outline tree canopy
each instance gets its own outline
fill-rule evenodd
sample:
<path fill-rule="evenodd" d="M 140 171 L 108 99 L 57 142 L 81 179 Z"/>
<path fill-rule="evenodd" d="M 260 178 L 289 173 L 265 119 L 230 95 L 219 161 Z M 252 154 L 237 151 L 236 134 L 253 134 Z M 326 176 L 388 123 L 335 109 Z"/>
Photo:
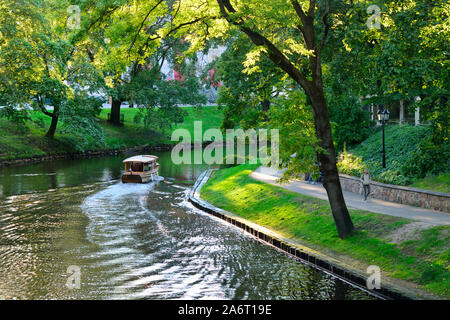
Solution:
<path fill-rule="evenodd" d="M 96 99 L 89 95 L 96 92 L 103 86 L 103 79 L 100 72 L 86 57 L 84 44 L 74 45 L 69 38 L 70 33 L 65 26 L 60 12 L 67 7 L 57 2 L 15 0 L 4 4 L 0 7 L 2 18 L 0 62 L 0 93 L 5 104 L 5 111 L 9 116 L 16 117 L 18 112 L 18 107 L 25 111 L 30 107 L 43 113 L 52 119 L 51 125 L 47 133 L 47 137 L 54 137 L 58 121 L 61 117 L 66 119 L 78 128 L 78 133 L 84 129 L 90 130 L 101 138 L 100 129 L 92 118 L 99 110 L 101 103 Z M 48 105 L 54 107 L 49 110 Z"/>

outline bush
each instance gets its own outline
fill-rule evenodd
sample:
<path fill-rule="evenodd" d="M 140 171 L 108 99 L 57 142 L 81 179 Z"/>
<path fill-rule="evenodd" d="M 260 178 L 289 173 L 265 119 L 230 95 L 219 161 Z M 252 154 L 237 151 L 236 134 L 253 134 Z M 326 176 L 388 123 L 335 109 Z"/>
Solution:
<path fill-rule="evenodd" d="M 434 263 L 430 263 L 425 266 L 424 270 L 421 275 L 419 282 L 421 284 L 429 283 L 430 282 L 437 281 L 441 280 L 446 273 L 448 274 L 448 271 L 442 266 Z"/>
<path fill-rule="evenodd" d="M 409 176 L 417 178 L 424 178 L 427 174 L 437 175 L 444 172 L 450 168 L 450 143 L 447 141 L 440 145 L 434 145 L 430 136 L 425 139 L 423 139 L 416 151 L 412 153 L 410 158 L 403 167 L 403 174 Z"/>
<path fill-rule="evenodd" d="M 337 150 L 343 150 L 344 145 L 353 146 L 367 139 L 372 132 L 371 128 L 373 124 L 369 117 L 368 112 L 362 109 L 360 104 L 356 100 L 347 98 L 347 99 L 340 103 L 330 102 L 330 120 L 332 125 L 334 142 Z"/>
<path fill-rule="evenodd" d="M 346 147 L 344 145 L 344 150 L 340 155 L 340 160 L 337 164 L 338 168 L 341 173 L 350 174 L 348 175 L 358 176 L 362 173 L 365 166 L 361 158 L 353 154 L 346 151 Z"/>

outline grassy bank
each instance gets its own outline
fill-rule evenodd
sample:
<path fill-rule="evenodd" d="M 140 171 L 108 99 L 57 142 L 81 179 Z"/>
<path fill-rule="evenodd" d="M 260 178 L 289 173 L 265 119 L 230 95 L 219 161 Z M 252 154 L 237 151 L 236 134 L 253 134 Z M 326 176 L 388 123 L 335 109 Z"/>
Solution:
<path fill-rule="evenodd" d="M 251 179 L 249 175 L 258 165 L 241 165 L 236 167 L 216 171 L 201 191 L 201 197 L 216 206 L 241 216 L 246 219 L 275 231 L 286 237 L 320 251 L 333 253 L 337 255 L 344 255 L 370 265 L 378 265 L 384 273 L 392 277 L 414 282 L 424 289 L 446 298 L 450 298 L 450 227 L 436 227 L 424 229 L 419 232 L 404 232 L 414 222 L 410 220 L 367 212 L 362 210 L 350 210 L 351 216 L 357 230 L 352 236 L 344 240 L 338 238 L 328 202 L 296 193 Z"/>
<path fill-rule="evenodd" d="M 433 190 L 448 193 L 450 194 L 450 173 L 442 173 L 442 174 L 435 176 L 429 176 L 424 178 L 420 180 L 417 180 L 411 184 L 409 186 L 422 189 Z"/>
<path fill-rule="evenodd" d="M 45 134 L 50 124 L 50 118 L 39 112 L 32 112 L 30 120 L 26 121 L 25 125 L 17 124 L 6 119 L 0 119 L 0 160 L 5 159 L 23 158 L 27 157 L 80 151 L 76 142 L 75 136 L 70 133 L 64 133 L 57 129 L 54 139 L 45 138 Z M 142 124 L 135 124 L 134 118 L 138 110 L 134 108 L 120 110 L 124 117 L 125 122 L 123 127 L 117 127 L 110 124 L 106 121 L 110 109 L 103 109 L 98 118 L 99 123 L 103 129 L 104 133 L 104 143 L 99 143 L 95 138 L 85 135 L 86 142 L 82 150 L 112 149 L 117 149 L 147 144 L 152 145 L 167 144 L 171 143 L 170 138 L 153 131 L 144 128 Z M 175 125 L 173 129 L 181 128 L 186 129 L 193 135 L 194 121 L 203 121 L 203 132 L 210 128 L 219 128 L 222 120 L 222 112 L 218 110 L 216 106 L 204 106 L 206 107 L 187 108 L 183 108 L 187 114 L 184 119 L 183 123 Z M 60 122 L 57 127 L 59 128 L 64 124 Z"/>
<path fill-rule="evenodd" d="M 174 125 L 173 129 L 186 129 L 190 134 L 194 142 L 194 121 L 202 121 L 202 133 L 211 128 L 219 128 L 221 124 L 223 117 L 222 111 L 219 111 L 217 107 L 213 106 L 205 106 L 203 107 L 192 107 L 182 108 L 186 113 L 183 122 L 178 124 Z M 139 110 L 136 108 L 121 109 L 121 112 L 124 116 L 125 127 L 143 131 L 142 130 L 142 125 L 134 123 L 134 119 Z M 108 130 L 109 136 L 115 135 L 120 132 L 122 128 L 118 128 L 110 125 L 106 127 Z M 99 116 L 101 120 L 106 120 L 110 109 L 103 109 Z M 108 144 L 115 143 L 110 140 L 106 143 Z M 130 136 L 130 134 L 126 134 L 125 136 Z M 123 141 L 126 143 L 129 141 Z"/>

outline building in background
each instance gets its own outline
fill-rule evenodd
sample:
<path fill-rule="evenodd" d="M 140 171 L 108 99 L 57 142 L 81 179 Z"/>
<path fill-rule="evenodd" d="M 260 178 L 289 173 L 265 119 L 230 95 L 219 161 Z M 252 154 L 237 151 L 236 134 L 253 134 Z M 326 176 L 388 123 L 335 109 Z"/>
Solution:
<path fill-rule="evenodd" d="M 197 54 L 196 73 L 198 77 L 201 77 L 206 67 L 217 58 L 227 49 L 223 46 L 218 46 L 218 47 L 209 49 L 207 53 L 199 52 Z M 208 85 L 204 85 L 201 93 L 206 96 L 209 104 L 215 104 L 217 100 L 218 90 L 222 83 L 215 81 L 215 69 L 211 69 L 207 72 L 208 76 L 207 81 Z M 165 61 L 162 67 L 161 72 L 165 75 L 167 79 L 172 79 L 178 81 L 183 81 L 184 77 L 179 70 L 176 65 L 172 65 Z"/>

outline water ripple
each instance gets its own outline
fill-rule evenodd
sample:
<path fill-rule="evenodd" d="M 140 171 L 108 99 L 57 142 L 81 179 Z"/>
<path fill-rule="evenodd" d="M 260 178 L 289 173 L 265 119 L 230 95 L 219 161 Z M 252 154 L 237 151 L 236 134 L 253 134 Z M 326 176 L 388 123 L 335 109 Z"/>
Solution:
<path fill-rule="evenodd" d="M 368 299 L 367 295 L 315 270 L 300 264 L 281 253 L 262 244 L 240 230 L 194 208 L 186 199 L 190 189 L 186 186 L 162 181 L 148 184 L 124 184 L 117 180 L 83 184 L 73 187 L 58 187 L 38 192 L 6 196 L 0 200 L 0 298 L 38 299 L 97 298 L 130 299 Z M 79 290 L 70 290 L 66 287 L 67 269 L 69 265 L 77 265 L 81 267 L 82 285 Z"/>

